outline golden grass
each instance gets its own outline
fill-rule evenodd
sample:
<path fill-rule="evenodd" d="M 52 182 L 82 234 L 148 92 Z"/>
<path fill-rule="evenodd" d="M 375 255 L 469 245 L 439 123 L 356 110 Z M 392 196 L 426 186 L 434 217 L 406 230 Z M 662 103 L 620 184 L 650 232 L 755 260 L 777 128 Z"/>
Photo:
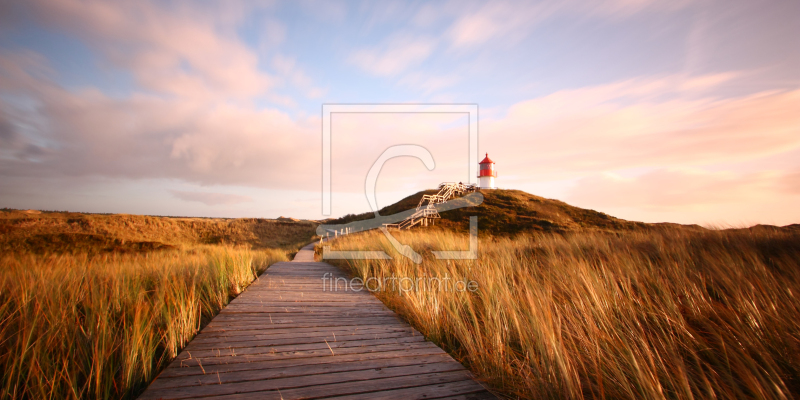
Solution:
<path fill-rule="evenodd" d="M 490 385 L 509 397 L 533 398 L 682 399 L 791 399 L 800 395 L 800 233 L 777 229 L 708 231 L 669 229 L 615 234 L 591 232 L 562 235 L 544 233 L 514 238 L 481 238 L 478 261 L 434 260 L 429 250 L 467 248 L 466 234 L 417 231 L 394 233 L 399 241 L 425 253 L 421 266 L 399 256 L 380 232 L 346 236 L 331 243 L 336 250 L 385 250 L 396 259 L 336 261 L 362 279 L 445 277 L 477 281 L 477 292 L 444 291 L 435 287 L 408 293 L 388 289 L 378 295 L 429 338 L 456 357 Z"/>
<path fill-rule="evenodd" d="M 65 398 L 134 398 L 199 330 L 202 324 L 213 316 L 273 262 L 287 260 L 286 250 L 251 250 L 241 247 L 200 245 L 156 252 L 127 254 L 111 253 L 41 254 L 23 253 L 5 254 L 0 261 L 0 398 L 58 399 Z"/>
<path fill-rule="evenodd" d="M 137 252 L 202 244 L 246 245 L 252 248 L 279 248 L 289 251 L 294 251 L 312 240 L 317 223 L 313 221 L 270 220 L 249 218 L 231 219 L 209 218 L 182 218 L 116 214 L 111 215 L 56 212 L 45 212 L 34 214 L 16 210 L 0 210 L 0 252 L 66 253 L 101 252 Z"/>
<path fill-rule="evenodd" d="M 481 222 L 481 232 L 489 233 L 495 236 L 504 236 L 542 232 L 584 232 L 588 230 L 611 231 L 624 231 L 650 229 L 672 224 L 650 224 L 619 219 L 597 211 L 575 207 L 558 200 L 545 198 L 518 190 L 501 189 L 479 190 L 483 198 L 483 202 L 477 206 L 453 209 L 442 213 L 440 219 L 435 220 L 435 229 L 454 230 L 468 230 L 470 216 L 478 216 Z M 380 215 L 386 216 L 416 208 L 424 194 L 436 194 L 438 190 L 433 189 L 416 193 L 380 210 Z M 354 215 L 349 215 L 327 222 L 331 224 L 341 224 L 353 221 L 366 220 L 374 218 L 373 212 Z M 698 226 L 683 225 L 684 229 L 703 229 Z"/>

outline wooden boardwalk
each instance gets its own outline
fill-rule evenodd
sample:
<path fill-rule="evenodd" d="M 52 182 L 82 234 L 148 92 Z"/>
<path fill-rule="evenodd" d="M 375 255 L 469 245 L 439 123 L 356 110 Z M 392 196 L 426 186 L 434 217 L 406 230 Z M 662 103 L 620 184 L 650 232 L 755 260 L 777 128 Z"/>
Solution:
<path fill-rule="evenodd" d="M 214 318 L 143 393 L 140 399 L 222 398 L 229 399 L 295 399 L 306 398 L 389 399 L 495 399 L 493 395 L 474 380 L 465 368 L 407 324 L 367 291 L 323 290 L 322 276 L 346 277 L 337 267 L 313 260 L 313 245 L 303 248 L 292 262 L 276 263 Z"/>

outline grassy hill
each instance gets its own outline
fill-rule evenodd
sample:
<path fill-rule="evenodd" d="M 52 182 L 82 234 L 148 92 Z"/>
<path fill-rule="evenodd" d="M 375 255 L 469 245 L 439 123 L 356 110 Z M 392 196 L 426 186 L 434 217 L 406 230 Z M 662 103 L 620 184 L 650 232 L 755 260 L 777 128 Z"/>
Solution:
<path fill-rule="evenodd" d="M 479 190 L 485 200 L 478 206 L 445 211 L 441 213 L 441 220 L 436 220 L 436 226 L 449 230 L 455 229 L 466 230 L 468 226 L 469 216 L 479 216 L 479 231 L 497 236 L 514 235 L 525 232 L 564 232 L 589 230 L 612 231 L 621 231 L 648 228 L 659 226 L 673 226 L 677 224 L 650 224 L 628 221 L 610 216 L 598 211 L 576 207 L 558 200 L 544 198 L 518 190 L 495 189 L 497 190 Z M 415 208 L 424 194 L 436 194 L 435 188 L 413 194 L 379 211 L 382 216 L 389 215 Z M 337 224 L 373 218 L 373 212 L 355 215 L 348 215 L 328 223 Z M 700 229 L 700 226 L 685 226 L 694 229 Z"/>
<path fill-rule="evenodd" d="M 83 213 L 26 211 L 5 209 L 0 212 L 0 252 L 62 253 L 99 252 L 142 252 L 205 244 L 244 245 L 253 249 L 274 248 L 292 251 L 311 241 L 317 223 L 313 221 L 300 221 L 283 218 L 279 220 L 164 217 L 118 214 L 87 214 Z"/>
<path fill-rule="evenodd" d="M 522 233 L 550 232 L 560 233 L 594 231 L 603 232 L 621 232 L 643 230 L 666 230 L 679 229 L 695 231 L 701 231 L 706 229 L 698 225 L 684 225 L 672 223 L 647 223 L 623 220 L 598 211 L 573 206 L 561 201 L 538 196 L 519 190 L 497 189 L 493 190 L 478 190 L 485 197 L 481 205 L 440 212 L 441 219 L 436 221 L 434 228 L 422 228 L 436 231 L 435 229 L 467 231 L 470 216 L 479 216 L 479 233 L 497 236 L 515 236 Z M 415 208 L 423 195 L 438 193 L 434 188 L 418 192 L 379 210 L 380 216 L 387 216 Z M 324 221 L 328 224 L 342 224 L 374 218 L 374 214 L 370 212 L 356 215 L 351 214 L 335 220 Z M 782 229 L 779 227 L 765 225 L 758 225 L 748 229 Z M 793 230 L 800 230 L 800 223 L 782 228 Z"/>
<path fill-rule="evenodd" d="M 317 223 L 313 221 L 248 219 L 185 218 L 28 211 L 4 209 L 0 212 L 0 361 L 0 398 L 62 399 L 67 398 L 135 398 L 208 321 L 274 262 L 288 261 L 292 253 L 312 240 Z"/>
<path fill-rule="evenodd" d="M 371 288 L 382 301 L 506 398 L 571 399 L 781 399 L 800 398 L 800 301 L 800 224 L 779 227 L 763 225 L 733 229 L 707 229 L 696 225 L 654 224 L 628 221 L 515 190 L 486 190 L 482 205 L 441 212 L 435 227 L 419 227 L 393 233 L 394 239 L 412 248 L 423 257 L 419 265 L 399 253 L 382 233 L 374 231 L 341 236 L 328 244 L 335 251 L 385 251 L 392 259 L 327 260 L 366 282 L 378 282 Z M 479 235 L 492 235 L 481 239 L 476 260 L 439 259 L 432 251 L 470 248 L 466 231 L 470 215 L 479 215 Z M 415 208 L 422 195 L 436 193 L 432 189 L 408 197 L 379 211 L 384 216 Z M 371 212 L 328 222 L 335 224 L 374 218 Z M 459 288 L 444 282 L 471 282 Z"/>

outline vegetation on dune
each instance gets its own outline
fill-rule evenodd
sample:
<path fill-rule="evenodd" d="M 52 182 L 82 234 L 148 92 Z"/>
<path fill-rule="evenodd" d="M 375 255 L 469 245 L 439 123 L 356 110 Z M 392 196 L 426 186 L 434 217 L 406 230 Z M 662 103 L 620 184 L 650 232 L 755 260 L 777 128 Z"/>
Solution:
<path fill-rule="evenodd" d="M 59 399 L 64 398 L 134 398 L 199 330 L 203 325 L 272 263 L 288 260 L 283 250 L 260 250 L 206 245 L 184 250 L 138 254 L 52 254 L 48 255 L 20 254 L 5 255 L 0 260 L 3 267 L 0 273 L 0 373 L 0 392 L 3 398 Z"/>
<path fill-rule="evenodd" d="M 394 284 L 377 293 L 380 298 L 503 395 L 522 398 L 694 399 L 735 398 L 790 399 L 800 395 L 800 305 L 800 226 L 715 230 L 692 226 L 632 222 L 514 190 L 485 191 L 482 205 L 443 212 L 435 227 L 393 233 L 399 241 L 423 253 L 424 261 L 418 265 L 397 254 L 380 232 L 354 234 L 329 242 L 337 250 L 383 250 L 395 256 L 393 260 L 341 260 L 333 261 L 364 279 L 409 278 L 403 282 L 475 281 L 476 291 L 429 284 L 411 291 Z M 63 213 L 31 213 L 5 209 L 0 214 L 0 398 L 133 398 L 180 350 L 198 330 L 272 262 L 284 260 L 313 237 L 315 221 L 181 218 Z M 465 250 L 468 216 L 479 216 L 480 248 L 478 261 L 436 260 L 430 250 Z M 381 210 L 383 216 L 414 208 L 426 190 Z M 326 222 L 342 223 L 374 217 L 369 213 Z"/>
<path fill-rule="evenodd" d="M 451 210 L 441 213 L 441 219 L 435 220 L 435 230 L 468 230 L 469 216 L 479 216 L 480 231 L 495 236 L 508 236 L 536 232 L 574 232 L 591 230 L 600 231 L 624 231 L 648 229 L 668 229 L 676 227 L 700 230 L 704 229 L 695 225 L 690 226 L 673 224 L 651 224 L 622 220 L 597 211 L 575 207 L 558 200 L 544 198 L 518 190 L 479 190 L 485 199 L 479 206 Z M 426 190 L 407 197 L 378 211 L 384 217 L 415 208 L 424 194 L 435 194 L 438 190 Z M 373 212 L 355 215 L 351 214 L 335 220 L 325 222 L 331 224 L 341 224 L 375 218 Z"/>
<path fill-rule="evenodd" d="M 800 230 L 763 228 L 738 230 L 652 229 L 610 233 L 594 230 L 562 234 L 538 233 L 513 237 L 481 237 L 478 261 L 435 260 L 429 250 L 467 248 L 466 234 L 422 229 L 393 233 L 399 241 L 423 252 L 424 262 L 420 266 L 397 254 L 382 234 L 374 232 L 344 236 L 330 243 L 337 250 L 382 250 L 394 255 L 394 260 L 341 260 L 333 261 L 362 279 L 391 277 L 416 279 L 434 277 L 477 281 L 477 291 L 443 290 L 441 285 L 428 285 L 422 290 L 407 292 L 390 284 L 376 294 L 423 333 L 469 367 L 478 376 L 506 396 L 526 398 L 689 399 L 739 398 L 788 399 L 800 396 L 800 248 Z"/>
<path fill-rule="evenodd" d="M 181 218 L 115 214 L 110 215 L 57 212 L 32 213 L 15 210 L 3 210 L 0 214 L 0 252 L 31 252 L 39 254 L 54 252 L 64 253 L 103 252 L 138 252 L 206 244 L 245 245 L 252 248 L 278 248 L 293 251 L 312 240 L 317 223 L 313 221 L 271 220 L 246 218 L 236 219 L 204 218 Z"/>
<path fill-rule="evenodd" d="M 204 325 L 272 263 L 288 260 L 290 254 L 312 239 L 316 223 L 309 221 L 284 221 L 249 219 L 212 219 L 36 212 L 2 210 L 0 216 L 0 398 L 60 399 L 65 398 L 135 398 Z"/>

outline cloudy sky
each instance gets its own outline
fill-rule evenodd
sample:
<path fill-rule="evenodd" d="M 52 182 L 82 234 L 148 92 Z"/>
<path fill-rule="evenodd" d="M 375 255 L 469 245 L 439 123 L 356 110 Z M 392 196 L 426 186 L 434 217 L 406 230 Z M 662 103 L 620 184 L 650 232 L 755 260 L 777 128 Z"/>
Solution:
<path fill-rule="evenodd" d="M 245 1 L 122 1 L 30 0 L 24 2 L 0 1 L 0 207 L 166 215 L 322 218 L 321 104 L 478 104 L 480 149 L 497 162 L 499 187 L 519 189 L 632 220 L 735 225 L 766 223 L 783 225 L 800 222 L 800 39 L 800 2 L 633 0 L 510 2 L 431 1 L 427 2 Z M 426 147 L 437 162 L 432 172 L 417 159 L 395 158 L 384 166 L 377 186 L 379 207 L 443 181 L 467 180 L 468 118 L 461 114 L 334 114 L 331 121 L 333 216 L 369 210 L 363 183 L 370 166 L 389 145 L 416 144 Z"/>

